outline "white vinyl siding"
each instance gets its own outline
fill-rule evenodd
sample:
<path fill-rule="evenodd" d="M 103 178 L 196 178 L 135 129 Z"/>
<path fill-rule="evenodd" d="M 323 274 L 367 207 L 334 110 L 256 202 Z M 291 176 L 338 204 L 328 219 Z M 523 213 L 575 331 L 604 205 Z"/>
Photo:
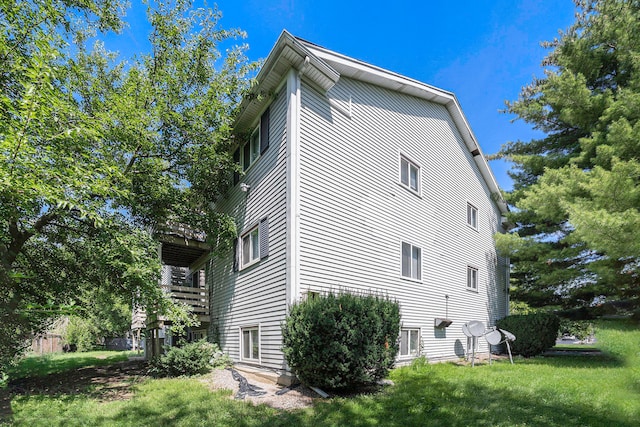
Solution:
<path fill-rule="evenodd" d="M 417 346 L 409 331 L 406 336 L 407 359 L 415 349 L 432 360 L 455 357 L 466 338 L 458 326 L 436 331 L 433 319 L 444 315 L 448 296 L 448 316 L 457 326 L 475 319 L 490 324 L 505 315 L 508 260 L 496 254 L 492 234 L 501 231 L 500 213 L 447 107 L 342 76 L 326 96 L 302 80 L 299 135 L 295 139 L 295 146 L 287 147 L 287 90 L 277 93 L 270 106 L 269 145 L 241 179 L 252 190 L 243 193 L 237 184 L 217 206 L 235 219 L 238 230 L 249 230 L 268 215 L 268 255 L 252 267 L 233 271 L 233 250 L 212 259 L 206 271 L 211 293 L 211 325 L 208 336 L 218 341 L 234 361 L 243 361 L 242 328 L 259 324 L 259 364 L 279 372 L 286 367 L 282 352 L 281 324 L 285 320 L 288 306 L 287 289 L 311 290 L 318 293 L 349 291 L 387 295 L 400 303 L 403 325 L 412 325 L 407 330 L 419 331 Z M 419 250 L 413 274 L 421 280 L 408 280 L 402 276 L 402 241 Z M 470 298 L 461 278 L 469 264 L 478 266 L 478 295 Z M 479 231 L 474 231 L 459 219 L 468 199 L 478 208 Z M 416 167 L 413 183 L 421 197 L 412 189 L 411 170 L 407 161 L 406 186 L 402 174 L 402 156 Z M 299 166 L 287 180 L 287 154 L 295 155 Z M 296 264 L 287 264 L 287 245 L 296 241 Z M 287 191 L 296 185 L 295 208 L 287 211 Z M 287 223 L 296 223 L 287 240 Z M 298 270 L 287 284 L 287 271 Z M 480 352 L 489 349 L 481 342 Z"/>
<path fill-rule="evenodd" d="M 300 137 L 300 177 L 300 289 L 312 289 L 322 293 L 340 290 L 382 293 L 400 302 L 402 322 L 422 329 L 422 350 L 429 359 L 456 357 L 456 340 L 465 343 L 466 339 L 459 326 L 435 331 L 433 319 L 446 314 L 446 295 L 449 295 L 448 316 L 457 326 L 476 319 L 489 324 L 506 315 L 505 272 L 506 260 L 497 256 L 492 235 L 500 230 L 500 212 L 453 120 L 445 106 L 348 78 L 342 77 L 326 97 L 303 82 Z M 402 241 L 420 249 L 421 280 L 408 280 L 402 276 Z M 401 160 L 403 156 L 420 168 L 418 186 L 421 198 L 402 184 Z M 461 274 L 469 264 L 484 267 L 478 270 L 478 298 L 469 298 Z M 476 232 L 459 220 L 469 200 L 473 200 L 479 214 L 478 220 L 487 225 Z M 351 118 L 339 111 L 334 104 L 351 111 Z M 481 342 L 481 352 L 488 348 Z"/>
<path fill-rule="evenodd" d="M 257 227 L 259 248 L 255 247 L 255 239 L 249 241 L 250 255 L 260 253 L 259 260 L 247 268 L 241 268 L 242 249 L 239 243 L 219 255 L 213 255 L 207 267 L 207 280 L 210 289 L 211 321 L 208 333 L 209 340 L 219 340 L 222 350 L 236 362 L 242 361 L 242 344 L 240 328 L 260 324 L 260 344 L 259 353 L 260 365 L 278 371 L 283 369 L 281 325 L 285 318 L 287 309 L 286 290 L 286 175 L 286 93 L 282 91 L 275 95 L 269 108 L 270 126 L 263 125 L 265 113 L 260 121 L 261 128 L 269 129 L 269 144 L 261 148 L 263 152 L 242 178 L 242 182 L 250 186 L 250 191 L 242 192 L 237 184 L 215 205 L 219 211 L 232 216 L 240 233 L 238 239 Z M 238 269 L 234 271 L 234 252 L 237 259 Z"/>

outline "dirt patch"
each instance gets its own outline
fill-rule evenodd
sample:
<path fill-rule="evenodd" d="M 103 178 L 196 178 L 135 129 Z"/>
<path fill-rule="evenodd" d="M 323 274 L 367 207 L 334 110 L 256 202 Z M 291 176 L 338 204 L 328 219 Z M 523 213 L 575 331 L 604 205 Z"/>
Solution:
<path fill-rule="evenodd" d="M 85 394 L 92 398 L 104 401 L 120 400 L 129 399 L 132 395 L 132 387 L 146 378 L 146 366 L 143 360 L 131 360 L 110 365 L 97 367 L 88 367 L 40 377 L 22 378 L 10 381 L 7 392 L 11 395 L 64 395 Z"/>
<path fill-rule="evenodd" d="M 145 361 L 140 360 L 131 360 L 110 365 L 97 367 L 88 367 L 40 377 L 22 378 L 10 381 L 8 387 L 0 391 L 0 424 L 12 418 L 11 399 L 17 395 L 71 395 L 82 394 L 101 401 L 109 401 L 130 399 L 133 395 L 133 386 L 147 378 Z"/>
<path fill-rule="evenodd" d="M 11 419 L 11 399 L 17 395 L 77 395 L 81 394 L 100 401 L 126 400 L 132 398 L 135 385 L 147 379 L 145 362 L 141 360 L 132 360 L 111 365 L 96 367 L 88 367 L 40 377 L 18 379 L 10 381 L 8 388 L 0 391 L 0 425 L 3 420 Z M 315 392 L 303 385 L 287 388 L 259 377 L 242 372 L 251 390 L 239 399 L 256 404 L 264 404 L 280 409 L 289 410 L 310 407 L 319 396 Z M 233 378 L 231 370 L 225 369 L 218 369 L 200 379 L 212 390 L 227 389 L 232 391 L 231 399 L 237 398 L 240 382 Z"/>

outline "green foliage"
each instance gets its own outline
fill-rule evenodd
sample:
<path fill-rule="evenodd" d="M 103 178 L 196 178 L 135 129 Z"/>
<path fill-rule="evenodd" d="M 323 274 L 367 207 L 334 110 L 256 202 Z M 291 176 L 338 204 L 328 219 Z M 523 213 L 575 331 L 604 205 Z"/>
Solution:
<path fill-rule="evenodd" d="M 525 315 L 535 313 L 540 310 L 535 308 L 530 307 L 527 303 L 520 301 L 513 301 L 509 300 L 509 315 Z"/>
<path fill-rule="evenodd" d="M 558 337 L 569 336 L 573 336 L 577 339 L 581 341 L 594 336 L 595 332 L 595 328 L 593 322 L 587 321 L 575 321 L 567 319 L 561 319 L 560 322 Z"/>
<path fill-rule="evenodd" d="M 348 294 L 330 295 L 308 299 L 292 306 L 283 328 L 283 352 L 288 363 L 302 382 L 310 385 L 332 389 L 355 387 L 373 383 L 384 377 L 393 365 L 398 349 L 398 340 L 400 323 L 399 303 L 376 296 L 356 296 Z"/>
<path fill-rule="evenodd" d="M 247 75 L 256 68 L 244 58 L 245 46 L 232 47 L 233 40 L 244 37 L 243 31 L 220 29 L 218 10 L 193 9 L 191 0 L 163 0 L 148 4 L 150 52 L 125 59 L 105 50 L 100 40 L 123 28 L 124 0 L 19 0 L 0 2 L 0 206 L 0 368 L 5 366 L 26 347 L 30 335 L 43 329 L 51 318 L 65 314 L 64 307 L 76 306 L 87 319 L 99 306 L 137 305 L 190 322 L 158 289 L 159 265 L 154 235 L 171 221 L 188 224 L 223 242 L 235 233 L 232 220 L 214 211 L 212 205 L 229 184 L 234 166 L 230 153 L 230 132 L 234 114 L 248 82 Z M 103 311 L 95 318 L 111 324 L 98 334 L 109 334 L 120 329 L 121 321 Z M 218 49 L 222 43 L 229 47 L 224 55 Z"/>
<path fill-rule="evenodd" d="M 78 298 L 79 304 L 75 307 L 74 314 L 68 317 L 69 321 L 61 330 L 64 339 L 67 344 L 75 344 L 78 352 L 89 351 L 109 338 L 121 337 L 131 329 L 131 305 L 118 294 L 107 294 L 103 288 L 86 287 L 82 291 L 82 296 Z"/>
<path fill-rule="evenodd" d="M 508 316 L 497 321 L 497 326 L 512 333 L 516 336 L 516 340 L 511 343 L 511 349 L 513 353 L 528 357 L 539 355 L 545 350 L 554 346 L 557 338 L 560 324 L 560 319 L 553 314 L 541 312 L 533 314 Z"/>
<path fill-rule="evenodd" d="M 93 350 L 98 343 L 98 330 L 92 322 L 86 319 L 76 316 L 71 316 L 65 330 L 64 339 L 67 344 L 76 346 L 77 351 L 82 352 L 87 352 Z"/>
<path fill-rule="evenodd" d="M 510 174 L 514 180 L 514 188 L 507 196 L 508 202 L 516 207 L 508 216 L 517 226 L 513 236 L 499 239 L 503 252 L 511 257 L 515 267 L 512 276 L 514 287 L 513 298 L 537 307 L 556 305 L 565 308 L 585 307 L 604 301 L 628 300 L 635 297 L 640 289 L 638 270 L 640 255 L 640 117 L 637 106 L 640 99 L 640 11 L 637 3 L 621 0 L 575 1 L 578 8 L 575 23 L 555 40 L 544 45 L 551 50 L 545 61 L 545 77 L 536 79 L 523 89 L 518 100 L 507 104 L 507 110 L 546 134 L 543 138 L 526 142 L 520 141 L 507 143 L 498 154 L 516 165 Z"/>
<path fill-rule="evenodd" d="M 173 347 L 167 348 L 164 354 L 153 359 L 150 363 L 149 373 L 153 376 L 158 377 L 167 377 L 188 376 L 206 373 L 213 368 L 218 367 L 226 366 L 230 364 L 230 358 L 222 352 L 216 344 L 202 340 L 195 342 L 189 343 L 179 347 Z"/>

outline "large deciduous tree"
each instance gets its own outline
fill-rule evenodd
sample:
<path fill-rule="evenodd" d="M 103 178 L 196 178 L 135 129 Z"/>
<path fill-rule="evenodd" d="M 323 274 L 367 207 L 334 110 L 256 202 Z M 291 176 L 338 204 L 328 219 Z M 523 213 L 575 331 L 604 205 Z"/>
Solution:
<path fill-rule="evenodd" d="M 508 200 L 515 208 L 511 216 L 517 226 L 515 235 L 498 236 L 498 244 L 513 257 L 515 268 L 513 276 L 516 287 L 514 297 L 536 306 L 555 305 L 566 307 L 584 307 L 607 301 L 626 301 L 636 305 L 640 288 L 638 263 L 640 259 L 640 55 L 640 2 L 628 0 L 577 0 L 576 22 L 558 38 L 545 44 L 551 51 L 544 62 L 545 76 L 524 87 L 518 100 L 507 104 L 507 110 L 545 133 L 543 138 L 526 142 L 519 141 L 506 144 L 499 153 L 516 164 L 513 172 L 514 188 L 508 195 Z"/>
<path fill-rule="evenodd" d="M 246 74 L 254 69 L 243 56 L 244 46 L 234 47 L 233 39 L 244 36 L 240 30 L 225 31 L 218 27 L 219 13 L 214 10 L 192 10 L 191 0 L 170 0 L 148 5 L 151 49 L 125 61 L 106 51 L 99 39 L 104 31 L 117 31 L 123 27 L 121 0 L 0 0 L 0 367 L 18 352 L 27 337 L 42 327 L 50 316 L 81 307 L 89 290 L 99 287 L 102 304 L 109 304 L 108 296 L 175 312 L 158 288 L 159 260 L 152 232 L 170 221 L 186 222 L 209 233 L 213 238 L 234 233 L 232 221 L 212 211 L 215 200 L 223 192 L 234 166 L 229 154 L 231 125 L 234 111 L 247 84 Z M 224 57 L 220 52 L 221 43 L 227 49 Z"/>

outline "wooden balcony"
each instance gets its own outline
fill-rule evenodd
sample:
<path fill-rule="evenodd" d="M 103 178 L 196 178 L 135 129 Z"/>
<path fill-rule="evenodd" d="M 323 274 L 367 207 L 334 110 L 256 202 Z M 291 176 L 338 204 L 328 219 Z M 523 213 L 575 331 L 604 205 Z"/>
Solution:
<path fill-rule="evenodd" d="M 170 294 L 171 298 L 176 302 L 185 304 L 189 307 L 190 311 L 196 315 L 201 322 L 209 322 L 209 301 L 207 289 L 203 287 L 192 287 L 172 285 L 162 285 L 162 289 L 166 292 Z"/>

